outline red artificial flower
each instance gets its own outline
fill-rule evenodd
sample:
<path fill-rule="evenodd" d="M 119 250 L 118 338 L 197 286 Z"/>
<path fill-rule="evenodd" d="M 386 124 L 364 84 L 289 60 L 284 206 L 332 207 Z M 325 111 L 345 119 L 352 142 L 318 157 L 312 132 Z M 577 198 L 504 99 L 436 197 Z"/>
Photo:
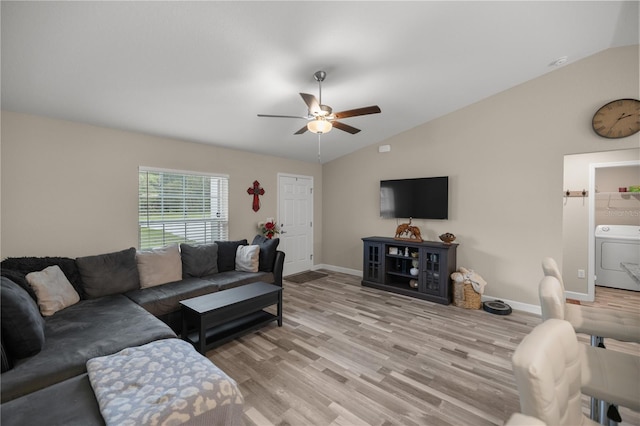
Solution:
<path fill-rule="evenodd" d="M 280 232 L 280 230 L 277 224 L 274 219 L 268 218 L 271 220 L 264 222 L 259 222 L 258 227 L 264 236 L 268 238 L 268 239 L 272 239 L 274 236 Z"/>

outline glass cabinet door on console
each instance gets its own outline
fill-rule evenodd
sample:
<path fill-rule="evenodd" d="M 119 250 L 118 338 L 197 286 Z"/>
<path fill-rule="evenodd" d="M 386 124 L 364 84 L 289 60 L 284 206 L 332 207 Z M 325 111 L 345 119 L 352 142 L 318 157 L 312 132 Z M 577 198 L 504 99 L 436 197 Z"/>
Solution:
<path fill-rule="evenodd" d="M 421 282 L 422 286 L 420 291 L 431 294 L 435 296 L 446 297 L 446 293 L 442 292 L 446 289 L 447 285 L 442 285 L 440 277 L 440 250 L 425 249 L 421 249 L 421 270 L 422 278 Z"/>
<path fill-rule="evenodd" d="M 362 285 L 424 299 L 443 304 L 451 304 L 452 296 L 452 288 L 450 276 L 456 269 L 456 252 L 458 244 L 448 244 L 432 241 L 415 242 L 383 237 L 369 237 L 363 238 L 364 248 L 363 277 Z"/>
<path fill-rule="evenodd" d="M 384 248 L 383 244 L 372 242 L 365 242 L 364 253 L 363 273 L 366 280 L 373 282 L 380 283 L 382 282 L 384 273 L 383 268 L 383 260 Z"/>

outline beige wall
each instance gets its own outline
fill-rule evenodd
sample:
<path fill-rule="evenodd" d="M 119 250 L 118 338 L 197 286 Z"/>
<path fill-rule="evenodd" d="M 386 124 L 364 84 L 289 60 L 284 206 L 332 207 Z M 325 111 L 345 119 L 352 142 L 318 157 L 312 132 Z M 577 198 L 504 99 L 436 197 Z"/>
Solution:
<path fill-rule="evenodd" d="M 321 165 L 259 155 L 205 145 L 3 111 L 2 116 L 2 171 L 1 252 L 3 257 L 31 255 L 38 256 L 76 256 L 102 253 L 137 246 L 137 175 L 139 166 L 228 174 L 230 178 L 230 239 L 252 238 L 257 232 L 257 222 L 277 215 L 277 173 L 314 176 L 314 216 L 320 219 L 322 208 L 322 190 Z M 245 191 L 256 179 L 267 192 L 261 199 L 261 209 L 256 214 L 251 207 L 252 197 Z M 315 220 L 314 257 L 321 263 L 321 221 Z"/>
<path fill-rule="evenodd" d="M 604 51 L 396 136 L 384 142 L 391 145 L 391 153 L 378 153 L 377 146 L 371 146 L 326 164 L 323 169 L 324 196 L 323 211 L 324 242 L 322 246 L 324 263 L 362 270 L 362 237 L 375 235 L 393 236 L 397 221 L 379 219 L 379 179 L 448 175 L 450 179 L 450 215 L 447 221 L 417 221 L 424 237 L 435 240 L 442 232 L 452 232 L 458 236 L 458 265 L 474 269 L 488 281 L 486 295 L 538 306 L 537 285 L 542 276 L 540 261 L 544 256 L 553 256 L 562 267 L 563 238 L 563 159 L 565 154 L 639 147 L 640 133 L 622 140 L 610 140 L 597 137 L 591 128 L 591 117 L 601 105 L 615 98 L 639 97 L 639 66 L 638 45 Z M 450 96 L 457 96 L 454 87 Z M 378 119 L 384 120 L 384 111 Z"/>
<path fill-rule="evenodd" d="M 137 245 L 137 169 L 139 165 L 184 170 L 224 173 L 231 175 L 231 239 L 253 237 L 257 221 L 277 214 L 277 172 L 314 176 L 315 181 L 314 202 L 314 263 L 362 270 L 362 237 L 376 235 L 393 236 L 397 221 L 379 219 L 379 179 L 450 175 L 450 219 L 446 221 L 416 221 L 427 240 L 447 231 L 459 236 L 458 264 L 478 271 L 488 282 L 487 295 L 538 306 L 537 285 L 541 277 L 540 258 L 551 255 L 563 266 L 563 156 L 567 154 L 640 147 L 640 134 L 617 141 L 596 137 L 589 124 L 596 109 L 612 99 L 627 97 L 639 98 L 638 46 L 607 50 L 384 141 L 392 147 L 391 153 L 379 154 L 375 145 L 323 165 L 255 155 L 227 149 L 8 112 L 2 112 L 1 256 L 42 255 L 75 256 L 114 250 Z M 252 212 L 246 188 L 257 178 L 267 190 L 259 213 Z"/>

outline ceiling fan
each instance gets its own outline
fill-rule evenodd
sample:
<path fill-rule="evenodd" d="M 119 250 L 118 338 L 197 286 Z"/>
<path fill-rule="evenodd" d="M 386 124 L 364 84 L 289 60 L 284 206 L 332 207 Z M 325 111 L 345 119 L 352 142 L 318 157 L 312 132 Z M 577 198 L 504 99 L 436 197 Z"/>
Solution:
<path fill-rule="evenodd" d="M 322 104 L 322 83 L 325 79 L 326 75 L 326 71 L 318 71 L 313 75 L 319 86 L 319 96 L 317 99 L 313 94 L 300 93 L 300 95 L 308 107 L 308 114 L 304 116 L 258 114 L 258 117 L 292 118 L 305 119 L 309 123 L 293 134 L 303 134 L 308 130 L 317 134 L 323 134 L 328 132 L 334 127 L 351 134 L 356 134 L 361 130 L 336 120 L 352 117 L 364 115 L 380 113 L 381 111 L 377 105 L 348 110 L 334 113 L 330 106 Z"/>

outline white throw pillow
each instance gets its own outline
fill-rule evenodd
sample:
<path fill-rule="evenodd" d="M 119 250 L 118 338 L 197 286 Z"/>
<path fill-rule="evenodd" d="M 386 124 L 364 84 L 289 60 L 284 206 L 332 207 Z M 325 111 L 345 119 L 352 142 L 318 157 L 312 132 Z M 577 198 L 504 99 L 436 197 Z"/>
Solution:
<path fill-rule="evenodd" d="M 248 245 L 244 246 L 238 246 L 236 253 L 235 262 L 235 267 L 236 271 L 249 272 L 258 272 L 259 264 L 259 255 L 260 249 L 259 245 Z"/>
<path fill-rule="evenodd" d="M 178 245 L 174 244 L 165 247 L 136 252 L 136 259 L 140 281 L 140 288 L 145 288 L 157 286 L 171 282 L 182 280 L 182 264 L 181 257 Z"/>
<path fill-rule="evenodd" d="M 46 268 L 42 271 L 30 273 L 26 275 L 26 280 L 33 289 L 37 297 L 38 306 L 40 311 L 43 316 L 50 316 L 63 309 L 77 303 L 80 299 L 78 294 L 62 271 L 59 266 L 55 265 Z"/>

